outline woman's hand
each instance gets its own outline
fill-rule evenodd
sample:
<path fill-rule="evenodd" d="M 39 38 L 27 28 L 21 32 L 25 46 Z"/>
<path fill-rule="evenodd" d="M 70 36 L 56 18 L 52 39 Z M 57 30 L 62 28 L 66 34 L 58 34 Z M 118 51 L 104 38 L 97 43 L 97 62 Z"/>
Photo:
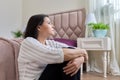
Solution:
<path fill-rule="evenodd" d="M 88 55 L 86 50 L 85 49 L 81 49 L 80 51 L 83 55 L 84 57 L 84 61 L 87 61 L 88 59 Z"/>
<path fill-rule="evenodd" d="M 84 49 L 76 48 L 76 50 L 78 50 L 81 54 L 81 56 L 84 56 L 86 62 L 88 59 L 88 55 L 86 50 Z"/>
<path fill-rule="evenodd" d="M 84 57 L 79 57 L 77 58 L 76 58 L 68 62 L 68 64 L 63 68 L 64 72 L 68 75 L 69 74 L 72 76 L 77 73 L 80 68 L 81 64 L 83 64 L 84 60 Z"/>

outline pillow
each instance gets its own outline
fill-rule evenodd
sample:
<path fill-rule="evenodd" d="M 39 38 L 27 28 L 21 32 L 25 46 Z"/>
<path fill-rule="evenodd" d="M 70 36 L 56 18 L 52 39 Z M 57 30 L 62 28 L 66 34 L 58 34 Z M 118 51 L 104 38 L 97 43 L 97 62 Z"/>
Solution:
<path fill-rule="evenodd" d="M 52 39 L 58 42 L 64 43 L 70 46 L 77 47 L 77 42 L 78 41 L 74 40 L 67 39 L 57 38 Z"/>

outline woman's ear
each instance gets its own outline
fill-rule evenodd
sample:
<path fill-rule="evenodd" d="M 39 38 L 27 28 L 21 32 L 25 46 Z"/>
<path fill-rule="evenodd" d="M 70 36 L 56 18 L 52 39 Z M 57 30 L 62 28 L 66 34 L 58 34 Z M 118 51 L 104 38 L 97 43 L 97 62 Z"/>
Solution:
<path fill-rule="evenodd" d="M 39 27 L 38 25 L 37 30 L 40 31 L 40 26 Z"/>

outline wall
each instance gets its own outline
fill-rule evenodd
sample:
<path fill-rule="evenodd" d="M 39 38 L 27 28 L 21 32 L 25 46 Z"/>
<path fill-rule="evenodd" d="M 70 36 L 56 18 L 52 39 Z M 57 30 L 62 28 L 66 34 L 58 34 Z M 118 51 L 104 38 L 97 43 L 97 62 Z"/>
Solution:
<path fill-rule="evenodd" d="M 24 25 L 25 27 L 28 20 L 29 17 L 34 14 L 46 13 L 46 14 L 58 12 L 63 11 L 75 9 L 81 8 L 85 7 L 85 0 L 0 0 L 0 37 L 11 38 L 13 38 L 13 36 L 11 32 L 12 31 L 17 31 L 15 30 L 20 29 L 24 28 Z"/>
<path fill-rule="evenodd" d="M 25 26 L 30 16 L 34 14 L 38 14 L 43 13 L 47 14 L 52 13 L 63 11 L 69 10 L 82 8 L 85 7 L 85 0 L 23 0 L 23 26 Z"/>
<path fill-rule="evenodd" d="M 21 27 L 22 21 L 22 9 L 21 5 L 22 7 L 21 2 L 23 1 L 19 0 L 0 0 L 0 37 L 10 38 L 14 37 L 11 35 L 11 31 L 15 31 L 17 29 Z"/>

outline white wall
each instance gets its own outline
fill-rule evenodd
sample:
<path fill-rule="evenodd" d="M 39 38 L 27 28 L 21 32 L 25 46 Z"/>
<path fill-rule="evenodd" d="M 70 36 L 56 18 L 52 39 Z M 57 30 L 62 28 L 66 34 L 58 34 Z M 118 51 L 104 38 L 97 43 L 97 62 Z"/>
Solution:
<path fill-rule="evenodd" d="M 22 3 L 21 5 L 22 1 L 23 0 L 0 0 L 0 37 L 10 38 L 14 37 L 11 35 L 11 31 L 15 31 L 17 29 L 21 27 L 22 23 Z"/>
<path fill-rule="evenodd" d="M 25 26 L 30 16 L 34 14 L 38 14 L 43 13 L 47 14 L 52 13 L 63 11 L 69 10 L 82 8 L 85 7 L 85 0 L 23 0 L 23 25 Z"/>
<path fill-rule="evenodd" d="M 15 30 L 23 28 L 23 27 L 27 25 L 26 24 L 30 16 L 34 14 L 38 14 L 43 13 L 47 14 L 52 13 L 63 11 L 69 10 L 82 8 L 85 7 L 85 0 L 0 0 L 0 37 L 13 38 L 13 36 L 11 32 L 11 31 L 15 31 Z"/>

